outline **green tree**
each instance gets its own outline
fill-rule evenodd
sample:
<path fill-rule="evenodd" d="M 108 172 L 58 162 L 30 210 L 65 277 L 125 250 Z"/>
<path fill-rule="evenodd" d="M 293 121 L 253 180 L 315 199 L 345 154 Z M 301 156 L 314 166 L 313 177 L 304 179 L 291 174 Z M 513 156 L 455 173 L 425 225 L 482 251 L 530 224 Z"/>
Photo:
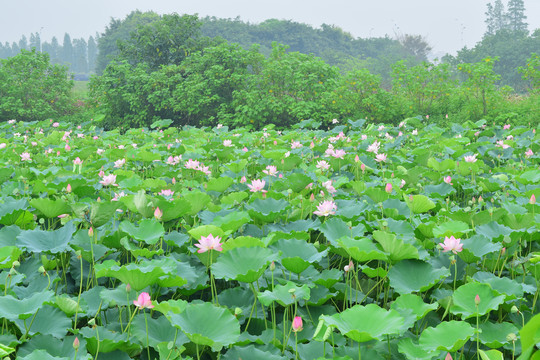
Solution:
<path fill-rule="evenodd" d="M 18 43 L 18 49 L 23 50 L 21 49 L 29 50 L 28 41 L 26 36 L 24 35 L 22 35 L 22 36 Z"/>
<path fill-rule="evenodd" d="M 30 36 L 29 47 L 30 49 L 35 48 L 38 50 L 41 50 L 41 43 L 40 36 L 38 32 L 34 33 L 31 33 Z"/>
<path fill-rule="evenodd" d="M 525 80 L 529 82 L 529 90 L 531 94 L 535 94 L 540 93 L 540 55 L 533 53 L 529 59 L 524 67 L 520 67 L 519 70 Z"/>
<path fill-rule="evenodd" d="M 507 25 L 510 30 L 515 31 L 528 32 L 528 24 L 525 22 L 527 18 L 525 14 L 525 6 L 523 0 L 509 0 L 508 5 L 508 10 L 506 14 L 506 19 Z"/>
<path fill-rule="evenodd" d="M 426 40 L 420 35 L 413 35 L 407 34 L 400 37 L 399 41 L 404 48 L 408 53 L 419 61 L 427 61 L 427 57 L 432 49 Z"/>
<path fill-rule="evenodd" d="M 507 20 L 504 5 L 501 0 L 495 0 L 494 6 L 490 3 L 487 4 L 487 10 L 485 14 L 486 16 L 485 22 L 487 27 L 485 35 L 494 35 L 498 31 L 507 28 L 506 22 Z"/>
<path fill-rule="evenodd" d="M 83 74 L 88 74 L 88 64 L 87 45 L 86 41 L 82 38 L 78 39 L 73 39 L 73 62 L 72 71 L 76 73 Z"/>
<path fill-rule="evenodd" d="M 95 37 L 90 36 L 88 40 L 87 46 L 88 58 L 88 69 L 90 73 L 96 72 L 95 71 L 97 56 L 97 44 L 94 38 Z"/>
<path fill-rule="evenodd" d="M 133 11 L 122 20 L 112 18 L 108 26 L 105 28 L 105 32 L 101 34 L 97 40 L 98 54 L 97 53 L 95 73 L 102 74 L 109 62 L 119 55 L 118 42 L 120 41 L 129 39 L 131 33 L 137 31 L 137 26 L 147 24 L 159 20 L 160 16 L 154 12 L 147 12 Z"/>
<path fill-rule="evenodd" d="M 61 60 L 64 65 L 66 65 L 71 69 L 74 63 L 74 58 L 73 47 L 70 35 L 67 33 L 65 33 L 62 47 L 62 51 Z"/>
<path fill-rule="evenodd" d="M 57 65 L 50 65 L 48 53 L 41 53 L 35 49 L 28 51 L 23 49 L 18 55 L 0 61 L 0 119 L 41 120 L 51 117 L 53 118 L 68 114 L 73 110 L 71 104 L 70 93 L 73 83 L 68 77 L 67 68 Z"/>

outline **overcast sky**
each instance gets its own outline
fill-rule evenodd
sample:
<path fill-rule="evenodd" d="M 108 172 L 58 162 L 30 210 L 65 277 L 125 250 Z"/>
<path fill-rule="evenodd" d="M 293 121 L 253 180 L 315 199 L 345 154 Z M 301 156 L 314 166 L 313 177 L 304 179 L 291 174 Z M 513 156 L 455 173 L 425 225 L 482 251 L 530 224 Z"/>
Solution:
<path fill-rule="evenodd" d="M 61 42 L 66 31 L 73 38 L 87 37 L 97 32 L 101 33 L 112 18 L 123 19 L 130 11 L 138 9 L 142 11 L 152 10 L 158 13 L 199 14 L 200 17 L 213 16 L 224 18 L 234 18 L 238 16 L 244 21 L 259 22 L 272 18 L 291 20 L 309 24 L 317 28 L 323 23 L 336 25 L 356 37 L 375 37 L 388 35 L 393 38 L 397 34 L 418 34 L 424 36 L 432 46 L 434 54 L 449 52 L 453 53 L 464 46 L 471 47 L 480 40 L 485 30 L 484 17 L 486 4 L 495 0 L 309 0 L 155 0 L 149 1 L 135 0 L 0 0 L 0 41 L 17 42 L 23 33 L 28 37 L 30 33 L 41 32 L 42 41 L 48 41 L 55 35 Z M 525 0 L 527 20 L 530 30 L 540 28 L 540 0 Z"/>

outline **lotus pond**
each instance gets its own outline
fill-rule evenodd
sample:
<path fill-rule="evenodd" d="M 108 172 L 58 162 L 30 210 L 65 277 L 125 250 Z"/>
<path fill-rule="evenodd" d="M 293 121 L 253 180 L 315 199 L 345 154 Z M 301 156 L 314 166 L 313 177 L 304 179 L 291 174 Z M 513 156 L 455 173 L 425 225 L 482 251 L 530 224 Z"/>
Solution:
<path fill-rule="evenodd" d="M 49 121 L 27 123 L 12 121 L 0 123 L 0 290 L 4 293 L 0 300 L 0 356 L 21 359 L 426 359 L 539 359 L 540 321 L 538 298 L 540 281 L 539 210 L 536 200 L 540 194 L 540 138 L 537 129 L 468 122 L 440 127 L 412 117 L 397 126 L 368 124 L 363 120 L 338 123 L 323 132 L 314 121 L 304 121 L 289 131 L 212 128 L 173 128 L 168 121 L 155 122 L 151 129 L 105 132 L 90 122 L 79 126 Z"/>

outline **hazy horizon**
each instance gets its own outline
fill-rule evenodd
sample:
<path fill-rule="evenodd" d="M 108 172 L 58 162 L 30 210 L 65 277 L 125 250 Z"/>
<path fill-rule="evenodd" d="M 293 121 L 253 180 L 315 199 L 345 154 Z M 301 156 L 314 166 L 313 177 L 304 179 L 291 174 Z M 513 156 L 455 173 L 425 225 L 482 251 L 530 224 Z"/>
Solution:
<path fill-rule="evenodd" d="M 335 0 L 332 4 L 321 0 L 302 0 L 292 1 L 276 0 L 270 3 L 261 1 L 235 0 L 225 2 L 217 0 L 186 0 L 182 1 L 166 0 L 156 0 L 151 3 L 141 0 L 125 0 L 111 1 L 97 0 L 92 3 L 76 3 L 63 0 L 50 0 L 46 2 L 35 0 L 22 0 L 0 5 L 0 39 L 1 43 L 17 41 L 24 35 L 28 37 L 32 33 L 41 33 L 41 41 L 50 41 L 54 35 L 61 42 L 66 31 L 72 38 L 87 38 L 103 32 L 112 19 L 122 19 L 133 10 L 154 11 L 159 14 L 169 13 L 190 14 L 197 14 L 201 17 L 212 16 L 219 18 L 239 18 L 245 22 L 258 23 L 271 18 L 290 20 L 311 25 L 318 29 L 323 23 L 338 26 L 355 37 L 363 38 L 388 36 L 394 38 L 398 35 L 411 34 L 424 36 L 433 49 L 431 55 L 454 53 L 465 46 L 472 47 L 481 39 L 485 31 L 485 14 L 489 0 L 456 0 L 452 2 L 441 0 L 413 0 L 406 2 L 399 0 L 382 0 L 375 3 L 363 1 L 352 4 L 350 0 Z M 530 32 L 540 27 L 540 0 L 525 0 L 526 14 Z"/>

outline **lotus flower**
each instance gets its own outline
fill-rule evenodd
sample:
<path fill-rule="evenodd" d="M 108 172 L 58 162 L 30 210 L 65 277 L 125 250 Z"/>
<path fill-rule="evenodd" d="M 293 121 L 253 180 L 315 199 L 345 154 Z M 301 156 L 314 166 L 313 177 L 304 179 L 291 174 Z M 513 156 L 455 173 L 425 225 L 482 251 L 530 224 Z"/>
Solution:
<path fill-rule="evenodd" d="M 161 209 L 158 208 L 160 207 L 156 207 L 156 208 L 154 212 L 154 216 L 157 220 L 161 220 L 161 219 L 163 215 L 163 213 Z"/>
<path fill-rule="evenodd" d="M 344 159 L 344 157 L 346 154 L 345 150 L 341 149 L 336 149 L 331 156 L 335 158 Z"/>
<path fill-rule="evenodd" d="M 475 298 L 474 302 L 475 300 L 475 305 L 478 306 L 480 304 L 481 300 L 478 294 L 476 294 Z"/>
<path fill-rule="evenodd" d="M 387 155 L 383 153 L 381 154 L 377 154 L 375 160 L 375 161 L 380 162 L 386 162 L 387 158 Z"/>
<path fill-rule="evenodd" d="M 302 319 L 300 316 L 296 316 L 293 320 L 292 327 L 293 332 L 303 331 L 303 324 Z"/>
<path fill-rule="evenodd" d="M 506 130 L 510 129 L 511 125 L 509 124 L 507 124 L 503 126 L 503 129 Z"/>
<path fill-rule="evenodd" d="M 172 196 L 174 193 L 175 192 L 169 189 L 164 189 L 159 192 L 159 195 L 166 196 L 164 197 Z"/>
<path fill-rule="evenodd" d="M 453 236 L 449 237 L 445 237 L 444 243 L 439 243 L 443 249 L 443 253 L 444 252 L 452 251 L 455 254 L 462 251 L 463 245 L 461 244 L 461 240 L 462 239 L 458 238 L 457 239 Z"/>
<path fill-rule="evenodd" d="M 265 168 L 267 169 L 262 172 L 270 176 L 276 176 L 277 172 L 277 170 L 276 166 L 270 165 L 269 165 Z"/>
<path fill-rule="evenodd" d="M 102 177 L 102 181 L 99 182 L 104 186 L 110 186 L 108 185 L 117 186 L 119 185 L 115 184 L 116 179 L 116 175 L 112 174 L 110 174 Z"/>
<path fill-rule="evenodd" d="M 525 153 L 525 157 L 528 158 L 532 156 L 533 156 L 534 153 L 533 152 L 531 149 L 528 149 Z"/>
<path fill-rule="evenodd" d="M 372 144 L 368 146 L 367 150 L 368 152 L 372 152 L 376 154 L 377 154 L 380 147 L 380 143 L 375 140 Z"/>
<path fill-rule="evenodd" d="M 253 180 L 252 183 L 247 185 L 249 188 L 251 192 L 259 192 L 257 191 L 266 192 L 264 190 L 265 182 L 264 180 Z"/>
<path fill-rule="evenodd" d="M 133 304 L 142 310 L 142 309 L 147 308 L 151 309 L 155 306 L 153 305 L 152 304 L 151 299 L 149 294 L 145 292 L 143 292 L 138 296 L 138 300 L 133 301 Z"/>
<path fill-rule="evenodd" d="M 74 160 L 73 159 L 73 164 L 76 165 L 82 165 L 83 161 L 78 157 Z"/>
<path fill-rule="evenodd" d="M 231 147 L 232 145 L 232 141 L 233 140 L 227 139 L 223 141 L 223 146 L 227 147 Z"/>
<path fill-rule="evenodd" d="M 223 251 L 222 250 L 222 245 L 220 242 L 221 238 L 218 236 L 214 237 L 211 233 L 206 237 L 202 236 L 200 240 L 199 239 L 199 244 L 195 244 L 195 246 L 199 248 L 198 253 L 203 253 L 209 250 Z"/>
<path fill-rule="evenodd" d="M 28 152 L 24 152 L 20 154 L 21 160 L 22 161 L 31 161 L 31 157 L 29 153 Z"/>
<path fill-rule="evenodd" d="M 328 170 L 330 166 L 330 165 L 327 161 L 323 160 L 318 160 L 317 163 L 316 168 L 322 170 Z"/>
<path fill-rule="evenodd" d="M 324 216 L 333 215 L 337 209 L 337 208 L 336 204 L 332 201 L 324 201 L 318 205 L 316 211 L 314 211 L 314 214 L 320 216 Z"/>
<path fill-rule="evenodd" d="M 190 159 L 187 161 L 186 161 L 184 165 L 186 169 L 192 169 L 196 170 L 199 166 L 199 161 L 194 160 Z"/>
<path fill-rule="evenodd" d="M 335 187 L 333 187 L 332 182 L 332 180 L 328 180 L 328 181 L 322 183 L 322 184 L 330 194 L 334 194 L 336 191 Z"/>
<path fill-rule="evenodd" d="M 443 181 L 448 184 L 453 185 L 451 176 L 447 176 L 443 178 Z"/>
<path fill-rule="evenodd" d="M 536 198 L 534 194 L 532 194 L 529 201 L 529 204 L 534 205 L 536 202 Z"/>
<path fill-rule="evenodd" d="M 385 191 L 390 194 L 392 191 L 392 185 L 391 183 L 387 183 L 385 187 Z"/>
<path fill-rule="evenodd" d="M 291 144 L 291 149 L 295 149 L 300 148 L 303 146 L 300 142 L 296 141 L 293 141 Z"/>
<path fill-rule="evenodd" d="M 477 155 L 478 154 L 473 154 L 475 155 L 465 156 L 464 157 L 465 162 L 473 163 L 477 161 L 476 157 Z"/>
<path fill-rule="evenodd" d="M 120 168 L 126 163 L 126 159 L 124 158 L 125 159 L 121 159 L 114 162 L 114 167 L 116 168 Z"/>

